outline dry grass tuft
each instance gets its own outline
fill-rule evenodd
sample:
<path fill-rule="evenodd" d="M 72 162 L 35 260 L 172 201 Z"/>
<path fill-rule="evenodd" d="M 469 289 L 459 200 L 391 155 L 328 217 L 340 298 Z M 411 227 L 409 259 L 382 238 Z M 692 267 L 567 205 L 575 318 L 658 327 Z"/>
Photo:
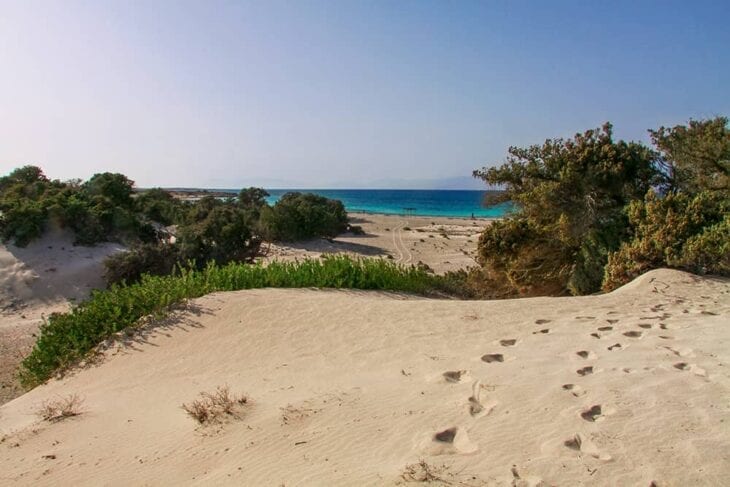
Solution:
<path fill-rule="evenodd" d="M 450 483 L 450 481 L 442 477 L 446 468 L 445 466 L 436 467 L 429 464 L 424 460 L 422 458 L 419 462 L 407 465 L 404 470 L 401 476 L 404 481 L 409 482 L 421 482 L 426 483 L 435 482 Z"/>
<path fill-rule="evenodd" d="M 231 417 L 238 418 L 240 408 L 248 403 L 248 399 L 244 394 L 238 395 L 232 394 L 227 386 L 219 386 L 214 393 L 204 392 L 200 393 L 200 397 L 190 403 L 183 404 L 182 408 L 201 425 L 215 423 L 227 417 Z"/>
<path fill-rule="evenodd" d="M 64 398 L 60 398 L 53 400 L 44 401 L 38 410 L 36 414 L 46 421 L 53 422 L 60 421 L 67 418 L 80 415 L 83 412 L 81 408 L 83 403 L 83 399 L 75 393 Z"/>

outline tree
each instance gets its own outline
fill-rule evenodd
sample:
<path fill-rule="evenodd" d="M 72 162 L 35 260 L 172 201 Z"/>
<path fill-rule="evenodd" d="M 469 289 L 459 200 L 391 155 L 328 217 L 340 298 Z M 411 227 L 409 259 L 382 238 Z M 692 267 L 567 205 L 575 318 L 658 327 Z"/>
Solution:
<path fill-rule="evenodd" d="M 267 238 L 273 240 L 294 241 L 317 237 L 327 237 L 332 238 L 346 231 L 348 223 L 347 213 L 341 201 L 329 199 L 315 194 L 292 192 L 282 196 L 273 207 L 264 206 L 261 211 L 260 223 Z"/>
<path fill-rule="evenodd" d="M 730 130 L 728 130 L 728 120 L 725 116 L 707 120 L 690 120 L 687 126 L 679 125 L 670 128 L 662 127 L 655 131 L 649 130 L 653 142 L 661 155 L 660 160 L 669 179 L 668 190 L 694 194 L 704 190 L 713 191 L 730 191 Z"/>
<path fill-rule="evenodd" d="M 239 193 L 238 200 L 240 205 L 245 208 L 252 208 L 259 209 L 267 204 L 266 199 L 270 194 L 262 188 L 250 187 L 242 189 Z"/>
<path fill-rule="evenodd" d="M 500 199 L 512 201 L 517 208 L 515 214 L 505 220 L 493 224 L 486 229 L 479 241 L 479 260 L 486 270 L 490 286 L 495 286 L 507 294 L 524 295 L 573 293 L 583 294 L 597 291 L 600 287 L 608 253 L 618 248 L 626 233 L 626 218 L 622 209 L 629 201 L 642 197 L 650 187 L 661 182 L 661 176 L 656 167 L 656 154 L 642 144 L 613 140 L 611 124 L 605 124 L 602 128 L 588 131 L 567 140 L 561 139 L 547 140 L 544 144 L 524 148 L 510 147 L 507 161 L 499 167 L 485 168 L 474 172 L 474 176 L 491 185 L 503 186 L 505 190 Z"/>
<path fill-rule="evenodd" d="M 83 186 L 83 191 L 91 197 L 101 197 L 108 198 L 113 205 L 131 209 L 133 205 L 132 197 L 134 182 L 122 174 L 105 172 L 93 175 Z"/>

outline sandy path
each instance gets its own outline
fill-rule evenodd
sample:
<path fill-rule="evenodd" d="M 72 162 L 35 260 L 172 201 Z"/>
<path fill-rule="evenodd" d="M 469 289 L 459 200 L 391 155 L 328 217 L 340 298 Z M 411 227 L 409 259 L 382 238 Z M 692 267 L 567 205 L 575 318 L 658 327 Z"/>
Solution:
<path fill-rule="evenodd" d="M 257 290 L 215 294 L 193 301 L 193 310 L 146 334 L 144 340 L 110 350 L 103 364 L 38 388 L 0 408 L 0 429 L 6 436 L 0 444 L 0 482 L 16 485 L 343 485 L 407 485 L 424 474 L 423 466 L 447 485 L 723 485 L 730 474 L 730 326 L 730 282 L 656 270 L 612 294 L 577 298 L 541 298 L 487 302 L 460 302 L 351 291 Z M 240 419 L 201 429 L 179 406 L 223 383 L 251 398 Z M 85 398 L 83 415 L 56 423 L 42 423 L 33 413 L 42 401 L 75 392 Z"/>

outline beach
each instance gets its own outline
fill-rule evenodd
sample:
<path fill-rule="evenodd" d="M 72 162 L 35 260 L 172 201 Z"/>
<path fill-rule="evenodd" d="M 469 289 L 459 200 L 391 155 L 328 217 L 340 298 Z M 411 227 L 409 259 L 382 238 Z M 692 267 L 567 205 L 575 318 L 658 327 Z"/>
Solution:
<path fill-rule="evenodd" d="M 730 474 L 727 397 L 730 388 L 727 315 L 730 311 L 730 285 L 727 280 L 694 276 L 680 271 L 656 270 L 610 294 L 583 297 L 474 301 L 435 300 L 382 292 L 268 289 L 213 294 L 191 301 L 188 307 L 137 335 L 109 343 L 97 360 L 59 380 L 53 380 L 0 407 L 0 480 L 12 485 L 259 485 L 264 486 L 375 485 L 500 485 L 504 486 L 573 485 L 721 485 Z M 201 425 L 181 407 L 223 385 L 248 400 L 218 421 Z M 36 414 L 44 404 L 74 394 L 81 400 L 77 415 L 60 421 L 44 421 Z"/>
<path fill-rule="evenodd" d="M 274 244 L 265 248 L 267 252 L 266 260 L 294 260 L 309 257 L 318 257 L 324 253 L 342 253 L 363 257 L 382 257 L 404 265 L 413 265 L 424 264 L 438 274 L 467 268 L 476 265 L 476 252 L 478 239 L 482 231 L 492 220 L 483 218 L 427 217 L 355 213 L 349 213 L 351 224 L 362 227 L 364 235 L 344 234 L 334 239 L 316 239 L 304 242 Z"/>

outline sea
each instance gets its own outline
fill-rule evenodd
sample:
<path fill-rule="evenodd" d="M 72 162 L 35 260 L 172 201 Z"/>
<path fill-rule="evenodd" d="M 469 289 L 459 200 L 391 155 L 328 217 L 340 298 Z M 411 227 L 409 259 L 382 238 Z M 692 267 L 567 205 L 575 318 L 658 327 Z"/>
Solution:
<path fill-rule="evenodd" d="M 294 191 L 303 193 L 307 192 L 342 201 L 348 212 L 372 213 L 394 215 L 454 217 L 500 218 L 509 213 L 513 208 L 511 202 L 488 206 L 484 205 L 485 196 L 495 191 L 461 190 L 410 190 L 374 189 L 267 189 L 270 195 L 267 199 L 269 204 L 273 204 L 285 193 Z M 229 193 L 233 196 L 238 195 L 239 189 L 208 189 L 210 192 Z"/>

